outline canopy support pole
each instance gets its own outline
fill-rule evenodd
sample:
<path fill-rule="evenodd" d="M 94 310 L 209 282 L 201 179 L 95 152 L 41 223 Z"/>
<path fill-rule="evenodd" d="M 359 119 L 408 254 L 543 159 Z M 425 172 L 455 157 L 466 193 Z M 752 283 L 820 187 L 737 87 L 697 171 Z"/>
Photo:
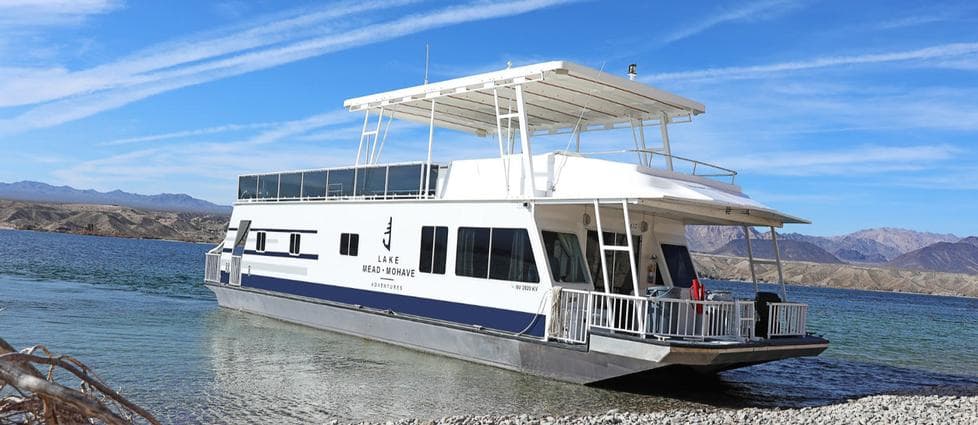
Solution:
<path fill-rule="evenodd" d="M 431 99 L 431 105 L 429 127 L 429 132 L 427 153 L 427 157 L 425 166 L 423 179 L 425 183 L 424 192 L 421 198 L 429 197 L 431 184 L 430 179 L 430 174 L 432 158 L 432 150 L 434 135 L 435 106 L 436 104 L 435 99 Z"/>
<path fill-rule="evenodd" d="M 668 125 L 670 121 L 669 116 L 663 112 L 660 119 L 660 132 L 662 140 L 663 148 L 665 155 L 665 161 L 667 165 L 667 169 L 671 171 L 674 170 L 672 161 L 670 144 L 668 132 Z"/>
<path fill-rule="evenodd" d="M 747 248 L 750 272 L 755 291 L 755 296 L 759 292 L 759 288 L 755 270 L 754 267 L 754 261 L 751 238 L 750 235 L 750 228 L 747 226 L 743 226 Z"/>
<path fill-rule="evenodd" d="M 506 145 L 508 145 L 509 134 L 511 133 L 511 120 L 508 112 L 506 115 L 508 121 L 507 128 L 507 136 L 504 137 L 502 130 L 502 120 L 504 119 L 502 114 L 500 114 L 498 89 L 493 89 L 493 97 L 496 116 L 496 121 L 497 137 L 501 164 L 503 168 L 503 176 L 507 195 L 509 195 L 510 190 L 509 163 L 507 156 L 507 150 Z"/>
<path fill-rule="evenodd" d="M 782 264 L 778 241 L 776 232 L 776 228 L 774 226 L 770 226 L 772 240 L 779 281 L 781 285 L 783 299 L 784 303 L 788 301 L 787 297 L 786 286 L 784 279 Z"/>
<path fill-rule="evenodd" d="M 533 169 L 531 145 L 528 127 L 528 122 L 523 93 L 523 84 L 517 84 L 515 90 L 519 127 L 519 131 L 521 142 L 521 154 L 523 158 L 523 176 L 524 178 L 523 191 L 524 196 L 536 196 L 535 179 L 535 174 Z"/>

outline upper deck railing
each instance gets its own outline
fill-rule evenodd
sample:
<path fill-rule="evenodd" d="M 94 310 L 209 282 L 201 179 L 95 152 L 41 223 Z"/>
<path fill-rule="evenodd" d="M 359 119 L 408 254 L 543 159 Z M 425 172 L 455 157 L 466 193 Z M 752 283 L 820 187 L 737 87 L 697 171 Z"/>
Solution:
<path fill-rule="evenodd" d="M 582 152 L 577 154 L 587 157 L 617 157 L 634 155 L 640 165 L 650 168 L 658 168 L 698 177 L 710 178 L 734 185 L 738 171 L 701 161 L 675 155 L 668 154 L 652 149 L 623 149 L 618 150 L 591 152 Z"/>
<path fill-rule="evenodd" d="M 238 202 L 261 202 L 354 199 L 427 199 L 435 196 L 439 172 L 446 167 L 431 163 L 427 180 L 424 171 L 428 164 L 423 162 L 353 167 L 344 167 L 247 175 L 238 176 Z"/>

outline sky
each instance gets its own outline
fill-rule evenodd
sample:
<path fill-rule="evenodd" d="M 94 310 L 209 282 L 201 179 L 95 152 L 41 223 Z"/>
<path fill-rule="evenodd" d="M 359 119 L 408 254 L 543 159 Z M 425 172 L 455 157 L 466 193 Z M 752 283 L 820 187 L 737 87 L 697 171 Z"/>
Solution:
<path fill-rule="evenodd" d="M 185 193 L 221 204 L 232 204 L 238 174 L 353 164 L 363 116 L 342 109 L 344 99 L 420 84 L 425 74 L 425 44 L 430 45 L 430 81 L 550 60 L 568 60 L 623 75 L 629 63 L 637 64 L 640 81 L 706 104 L 707 113 L 670 129 L 673 153 L 738 170 L 737 183 L 755 200 L 812 221 L 812 225 L 790 225 L 786 230 L 826 236 L 885 226 L 964 235 L 978 234 L 978 2 L 764 0 L 663 2 L 531 0 L 448 2 L 410 0 L 317 2 L 251 1 L 0 0 L 0 147 L 5 154 L 0 181 L 33 180 L 79 188 L 147 193 Z M 494 141 L 440 130 L 433 155 L 437 161 L 493 156 Z M 389 162 L 424 159 L 427 130 L 407 123 L 395 123 L 383 158 Z M 632 143 L 630 133 L 595 135 L 595 143 Z M 536 140 L 544 148 L 563 149 L 567 135 Z"/>

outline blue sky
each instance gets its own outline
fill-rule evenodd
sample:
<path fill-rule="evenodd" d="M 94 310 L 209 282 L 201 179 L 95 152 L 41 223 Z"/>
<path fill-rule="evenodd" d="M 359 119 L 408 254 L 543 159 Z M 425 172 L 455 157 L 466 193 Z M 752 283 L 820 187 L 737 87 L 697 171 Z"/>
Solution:
<path fill-rule="evenodd" d="M 620 2 L 541 0 L 497 2 L 357 1 L 331 3 L 268 1 L 165 2 L 0 0 L 0 144 L 6 153 L 0 181 L 34 180 L 102 190 L 118 189 L 143 193 L 182 192 L 220 203 L 231 203 L 237 174 L 353 163 L 361 116 L 342 111 L 343 99 L 421 83 L 424 71 L 424 44 L 431 44 L 431 80 L 547 60 L 564 59 L 618 73 L 637 62 L 641 81 L 705 103 L 708 113 L 672 129 L 673 152 L 739 170 L 739 182 L 750 196 L 784 211 L 813 220 L 812 226 L 791 226 L 788 230 L 828 236 L 868 227 L 893 226 L 966 235 L 978 232 L 978 5 L 973 2 L 814 1 Z M 445 132 L 436 147 L 436 160 L 493 155 L 493 142 Z M 386 160 L 421 160 L 425 133 L 414 125 L 394 126 Z M 542 146 L 562 147 L 567 139 L 539 140 Z"/>

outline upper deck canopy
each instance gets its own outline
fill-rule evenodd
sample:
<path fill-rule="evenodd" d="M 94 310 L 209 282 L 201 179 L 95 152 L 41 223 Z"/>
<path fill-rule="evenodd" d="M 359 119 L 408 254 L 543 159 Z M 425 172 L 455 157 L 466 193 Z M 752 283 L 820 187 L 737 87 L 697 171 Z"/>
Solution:
<path fill-rule="evenodd" d="M 564 61 L 553 61 L 480 74 L 345 100 L 344 107 L 351 111 L 377 110 L 383 108 L 385 114 L 393 113 L 396 118 L 428 124 L 431 117 L 432 100 L 435 102 L 434 125 L 484 136 L 495 133 L 497 128 L 494 89 L 498 94 L 500 111 L 505 114 L 511 106 L 516 113 L 514 85 L 522 85 L 529 131 L 533 133 L 548 133 L 572 131 L 580 120 L 582 131 L 636 121 L 660 120 L 664 115 L 670 117 L 688 117 L 706 112 L 704 105 L 689 99 L 659 90 L 644 84 L 591 68 Z"/>

